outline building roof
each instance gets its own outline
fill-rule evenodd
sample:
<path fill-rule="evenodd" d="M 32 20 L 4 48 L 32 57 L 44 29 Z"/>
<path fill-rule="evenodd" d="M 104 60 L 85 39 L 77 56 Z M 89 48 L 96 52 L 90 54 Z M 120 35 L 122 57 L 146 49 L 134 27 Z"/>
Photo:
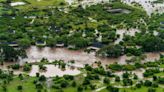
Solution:
<path fill-rule="evenodd" d="M 164 21 L 163 21 L 161 22 L 160 23 L 160 24 L 164 24 Z"/>
<path fill-rule="evenodd" d="M 92 45 L 92 47 L 101 48 L 103 47 L 103 44 L 99 42 L 94 42 Z"/>
<path fill-rule="evenodd" d="M 46 41 L 36 41 L 36 43 L 34 44 L 39 45 L 46 45 Z"/>

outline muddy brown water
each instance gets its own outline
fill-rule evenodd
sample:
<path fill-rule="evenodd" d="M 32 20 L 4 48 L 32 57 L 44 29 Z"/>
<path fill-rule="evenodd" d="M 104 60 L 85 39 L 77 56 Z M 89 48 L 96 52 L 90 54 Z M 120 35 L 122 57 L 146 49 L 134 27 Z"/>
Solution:
<path fill-rule="evenodd" d="M 51 62 L 55 60 L 64 60 L 66 62 L 71 60 L 75 60 L 75 64 L 72 65 L 75 66 L 75 69 L 72 70 L 71 68 L 67 66 L 66 70 L 64 71 L 55 66 L 50 64 L 44 66 L 48 67 L 47 68 L 47 71 L 41 72 L 39 70 L 39 66 L 37 65 L 32 65 L 32 69 L 29 73 L 30 76 L 36 76 L 36 73 L 40 73 L 41 75 L 45 75 L 47 77 L 62 76 L 66 74 L 72 75 L 76 75 L 81 73 L 79 69 L 76 67 L 83 67 L 84 64 L 92 64 L 96 61 L 101 61 L 103 65 L 110 64 L 116 62 L 118 62 L 120 64 L 126 64 L 126 59 L 128 58 L 130 58 L 125 55 L 118 58 L 104 58 L 96 57 L 94 52 L 89 54 L 83 51 L 84 50 L 79 50 L 75 51 L 69 50 L 66 48 L 53 48 L 47 47 L 39 48 L 35 46 L 32 46 L 26 50 L 28 58 L 21 60 L 20 63 L 23 63 L 27 61 L 27 62 L 31 63 L 36 62 L 41 62 L 39 61 L 43 58 L 46 58 Z M 160 55 L 159 53 L 146 53 L 147 59 L 146 57 L 145 61 L 151 61 L 159 59 Z M 8 70 L 7 66 L 10 65 L 15 64 L 13 63 L 6 63 L 2 66 L 0 66 L 0 69 Z M 24 72 L 21 70 L 17 70 L 13 73 L 18 75 L 19 74 Z M 142 78 L 141 74 L 137 72 L 134 72 L 138 75 Z M 120 73 L 115 73 L 118 74 Z"/>
<path fill-rule="evenodd" d="M 27 54 L 28 58 L 22 60 L 21 62 L 30 62 L 28 63 L 39 62 L 42 58 L 46 58 L 50 61 L 48 62 L 53 62 L 55 60 L 64 60 L 66 62 L 71 60 L 75 60 L 77 62 L 75 63 L 80 65 L 87 64 L 91 64 L 95 62 L 96 61 L 101 61 L 103 65 L 110 64 L 116 62 L 118 62 L 120 64 L 126 64 L 126 59 L 129 58 L 125 55 L 122 56 L 118 58 L 104 58 L 96 57 L 94 52 L 90 53 L 87 53 L 82 50 L 79 50 L 73 51 L 66 48 L 54 48 L 56 47 L 52 48 L 48 47 L 39 48 L 35 46 L 32 46 L 26 50 L 27 52 Z M 158 60 L 160 57 L 160 53 L 146 53 L 144 54 L 148 57 L 144 60 L 147 61 L 151 61 Z"/>

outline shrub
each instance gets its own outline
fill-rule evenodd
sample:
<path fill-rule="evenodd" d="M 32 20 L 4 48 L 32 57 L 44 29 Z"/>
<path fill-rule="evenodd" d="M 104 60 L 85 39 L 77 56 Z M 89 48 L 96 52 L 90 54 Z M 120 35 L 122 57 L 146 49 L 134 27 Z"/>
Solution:
<path fill-rule="evenodd" d="M 149 88 L 148 91 L 149 92 L 155 92 L 157 91 L 153 88 Z"/>
<path fill-rule="evenodd" d="M 144 83 L 144 86 L 146 86 L 150 87 L 152 84 L 152 82 L 148 80 L 147 79 Z"/>
<path fill-rule="evenodd" d="M 116 82 L 120 82 L 120 77 L 118 76 L 116 76 L 115 79 Z"/>
<path fill-rule="evenodd" d="M 163 84 L 164 84 L 164 78 L 158 78 L 158 83 Z"/>
<path fill-rule="evenodd" d="M 109 78 L 105 77 L 103 81 L 105 84 L 109 84 L 110 82 Z"/>
<path fill-rule="evenodd" d="M 20 67 L 20 65 L 18 64 L 14 64 L 13 66 L 12 64 L 12 69 L 19 69 Z"/>
<path fill-rule="evenodd" d="M 65 88 L 70 84 L 66 81 L 62 81 L 60 85 L 62 88 Z"/>
<path fill-rule="evenodd" d="M 119 89 L 110 85 L 108 85 L 107 88 L 108 91 L 111 92 L 119 92 Z"/>
<path fill-rule="evenodd" d="M 20 84 L 18 87 L 17 85 L 17 90 L 22 90 L 23 88 Z"/>

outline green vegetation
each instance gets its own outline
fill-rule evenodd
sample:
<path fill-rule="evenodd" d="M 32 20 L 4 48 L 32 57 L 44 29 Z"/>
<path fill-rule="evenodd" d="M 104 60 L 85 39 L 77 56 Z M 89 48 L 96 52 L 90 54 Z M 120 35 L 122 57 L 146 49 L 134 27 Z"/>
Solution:
<path fill-rule="evenodd" d="M 0 73 L 0 78 L 1 83 L 0 84 L 1 86 L 0 91 L 2 92 L 6 92 L 5 90 L 7 90 L 7 92 L 15 92 L 21 91 L 26 92 L 30 91 L 34 92 L 39 90 L 42 91 L 49 90 L 53 92 L 63 91 L 64 92 L 89 92 L 93 91 L 102 87 L 105 87 L 99 92 L 140 92 L 138 91 L 145 92 L 153 92 L 148 90 L 155 90 L 155 92 L 162 92 L 163 90 L 164 79 L 162 75 L 161 77 L 159 74 L 163 75 L 163 72 L 160 71 L 152 76 L 144 76 L 147 77 L 141 80 L 140 80 L 139 76 L 130 72 L 126 70 L 120 70 L 118 71 L 123 71 L 123 74 L 117 74 L 117 72 L 112 72 L 110 71 L 114 69 L 109 69 L 102 66 L 100 62 L 95 62 L 96 65 L 97 63 L 97 67 L 93 68 L 93 67 L 87 64 L 85 66 L 82 70 L 84 72 L 81 74 L 76 76 L 66 75 L 62 76 L 64 77 L 58 77 L 58 76 L 51 78 L 47 78 L 43 75 L 38 74 L 37 72 L 36 77 L 31 77 L 26 74 L 13 75 L 13 72 L 5 72 L 1 70 Z M 149 69 L 145 71 L 147 72 L 145 73 L 149 73 L 149 71 L 153 71 L 152 73 L 155 73 L 152 67 L 146 67 L 143 69 Z M 153 63 L 163 64 L 163 58 L 161 58 L 161 59 Z M 46 59 L 42 59 L 40 63 L 48 63 Z M 145 63 L 146 66 L 150 66 L 151 61 L 147 63 Z M 59 63 L 63 61 L 56 61 L 56 63 L 61 64 Z M 18 67 L 15 63 L 14 67 Z M 153 78 L 150 81 L 149 78 Z M 113 65 L 108 65 L 111 66 L 115 66 Z M 124 67 L 127 65 L 123 65 Z M 47 83 L 48 80 L 48 85 Z"/>
<path fill-rule="evenodd" d="M 70 6 L 63 0 L 43 0 L 39 1 L 35 0 L 0 0 L 0 64 L 3 66 L 7 62 L 15 62 L 14 64 L 7 66 L 8 71 L 0 70 L 0 92 L 71 92 L 94 92 L 97 90 L 101 89 L 100 92 L 164 92 L 164 56 L 161 55 L 160 59 L 153 62 L 147 62 L 143 63 L 144 58 L 143 54 L 146 52 L 160 52 L 164 51 L 164 14 L 155 14 L 149 17 L 141 8 L 130 6 L 122 3 L 118 0 L 108 3 L 104 3 L 83 7 L 82 5 L 74 6 Z M 26 54 L 25 50 L 32 45 L 35 45 L 41 48 L 45 46 L 55 47 L 66 47 L 73 50 L 84 49 L 90 51 L 86 48 L 91 47 L 96 48 L 96 56 L 112 58 L 118 58 L 123 55 L 129 56 L 133 57 L 127 61 L 126 64 L 122 64 L 116 63 L 104 65 L 100 62 L 96 62 L 92 65 L 86 64 L 84 68 L 79 69 L 82 73 L 76 76 L 66 75 L 62 77 L 57 76 L 51 78 L 47 78 L 43 75 L 39 73 L 36 73 L 36 77 L 31 77 L 27 74 L 32 70 L 32 65 L 39 65 L 39 71 L 43 72 L 47 70 L 47 67 L 43 66 L 46 64 L 57 65 L 61 70 L 65 70 L 71 64 L 75 63 L 75 61 L 70 61 L 66 63 L 62 60 L 55 60 L 49 63 L 48 59 L 44 58 L 39 62 L 31 63 L 26 63 L 22 65 L 18 64 L 19 58 L 25 58 Z M 25 2 L 25 5 L 11 6 L 11 2 Z M 132 29 L 138 29 L 139 31 L 134 34 L 129 31 Z M 125 33 L 121 34 L 117 32 L 120 29 L 125 29 Z M 20 75 L 14 75 L 15 71 L 20 71 Z M 116 43 L 119 39 L 121 42 Z M 163 1 L 159 0 L 155 3 Z M 140 71 L 138 75 L 136 71 Z"/>

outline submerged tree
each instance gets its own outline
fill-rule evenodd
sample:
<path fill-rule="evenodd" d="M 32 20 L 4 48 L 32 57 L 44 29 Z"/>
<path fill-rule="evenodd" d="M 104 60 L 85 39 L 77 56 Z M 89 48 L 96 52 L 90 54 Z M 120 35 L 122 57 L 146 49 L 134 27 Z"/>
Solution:
<path fill-rule="evenodd" d="M 13 49 L 15 48 L 7 45 L 1 45 L 0 48 L 0 54 L 1 58 L 0 59 L 6 61 L 16 61 L 20 58 L 19 57 L 23 58 L 26 57 L 26 54 L 24 49 Z"/>

